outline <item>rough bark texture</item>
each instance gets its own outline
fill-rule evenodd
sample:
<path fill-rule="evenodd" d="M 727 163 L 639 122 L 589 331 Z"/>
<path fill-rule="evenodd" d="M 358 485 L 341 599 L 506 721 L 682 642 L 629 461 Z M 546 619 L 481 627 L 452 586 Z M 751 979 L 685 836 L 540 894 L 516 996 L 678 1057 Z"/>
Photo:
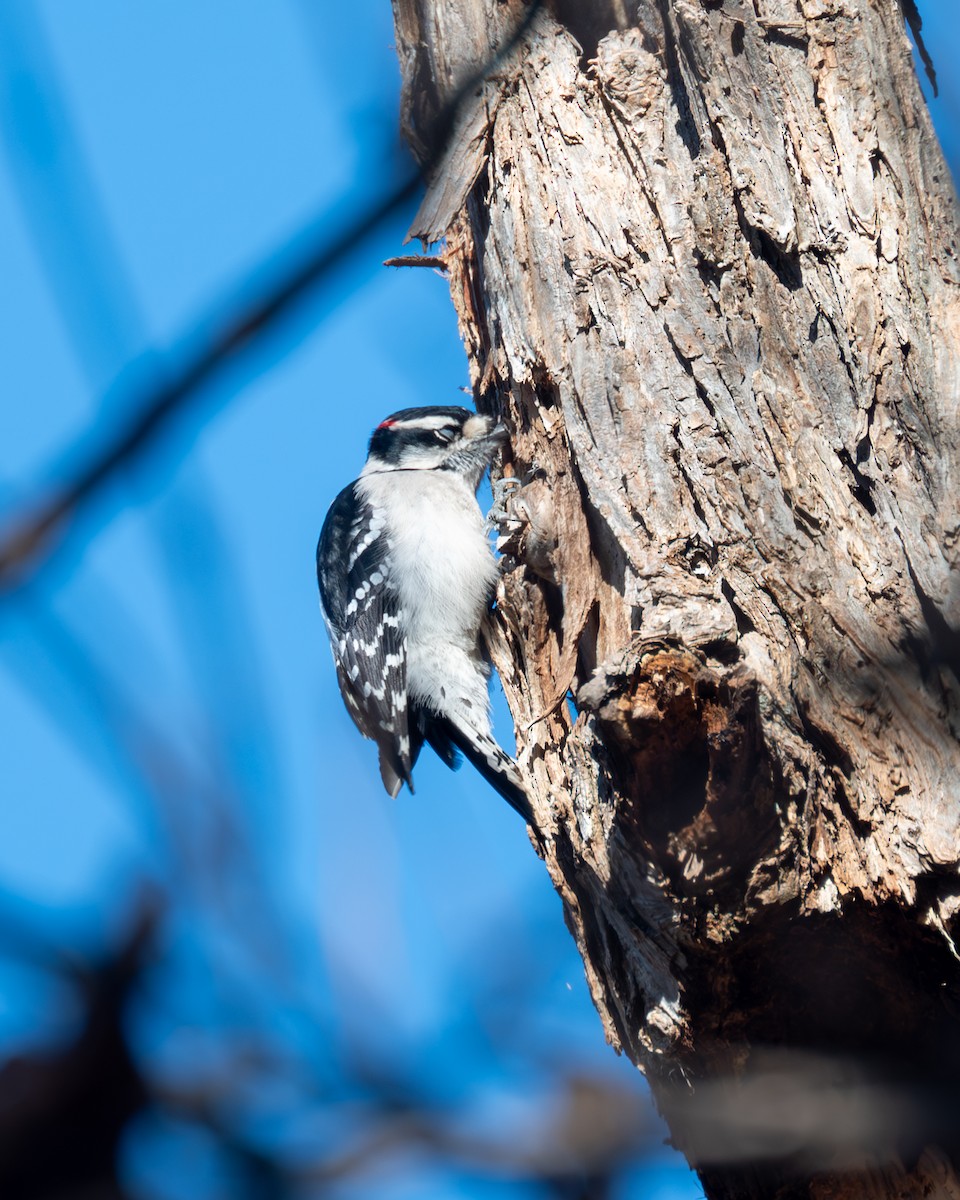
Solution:
<path fill-rule="evenodd" d="M 954 195 L 917 83 L 897 0 L 556 0 L 468 98 L 412 232 L 427 242 L 441 238 L 479 406 L 505 414 L 519 488 L 509 502 L 497 662 L 516 723 L 519 754 L 542 825 L 545 855 L 609 1039 L 642 1067 L 711 1197 L 960 1195 L 957 1182 L 960 965 L 951 935 L 960 903 L 960 500 L 957 216 Z M 513 0 L 394 0 L 407 136 L 422 148 L 444 103 L 514 30 L 523 12 Z"/>

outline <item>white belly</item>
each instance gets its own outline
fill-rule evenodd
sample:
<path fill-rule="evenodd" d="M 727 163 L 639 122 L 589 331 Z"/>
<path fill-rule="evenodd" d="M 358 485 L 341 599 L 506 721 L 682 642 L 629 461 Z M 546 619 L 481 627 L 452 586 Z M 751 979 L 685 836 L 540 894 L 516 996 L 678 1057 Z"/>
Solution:
<path fill-rule="evenodd" d="M 440 707 L 469 700 L 468 708 L 479 706 L 487 713 L 486 670 L 480 658 L 477 643 L 480 624 L 490 602 L 498 569 L 483 527 L 483 519 L 474 494 L 459 476 L 439 471 L 396 471 L 362 477 L 360 487 L 372 503 L 386 513 L 388 535 L 391 546 L 390 583 L 399 593 L 407 643 L 408 685 L 411 695 Z"/>

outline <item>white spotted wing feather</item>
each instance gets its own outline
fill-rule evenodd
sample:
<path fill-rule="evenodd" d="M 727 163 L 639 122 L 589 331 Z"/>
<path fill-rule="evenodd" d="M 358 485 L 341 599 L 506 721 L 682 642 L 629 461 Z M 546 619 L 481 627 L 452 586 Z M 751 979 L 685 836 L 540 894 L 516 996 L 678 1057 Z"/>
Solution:
<path fill-rule="evenodd" d="M 410 782 L 412 760 L 407 697 L 407 650 L 400 624 L 398 596 L 391 583 L 383 521 L 357 492 L 357 483 L 341 491 L 326 517 L 317 552 L 322 607 L 329 633 L 340 686 L 348 711 L 361 732 L 379 745 L 382 780 L 388 792 L 396 797 L 403 781 Z M 346 573 L 323 569 L 324 563 L 347 563 Z"/>

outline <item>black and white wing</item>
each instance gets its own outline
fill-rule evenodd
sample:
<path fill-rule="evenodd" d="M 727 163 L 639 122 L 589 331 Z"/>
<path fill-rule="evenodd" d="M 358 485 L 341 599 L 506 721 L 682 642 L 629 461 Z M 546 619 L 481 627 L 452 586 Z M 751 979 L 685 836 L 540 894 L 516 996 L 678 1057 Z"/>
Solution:
<path fill-rule="evenodd" d="M 417 728 L 411 725 L 407 699 L 406 645 L 400 625 L 397 595 L 390 582 L 383 522 L 352 483 L 339 494 L 327 514 L 317 547 L 317 571 L 321 602 L 331 641 L 339 684 L 348 712 L 363 735 L 377 742 L 382 780 L 388 793 L 395 798 L 403 781 L 412 789 L 411 771 L 423 740 Z"/>

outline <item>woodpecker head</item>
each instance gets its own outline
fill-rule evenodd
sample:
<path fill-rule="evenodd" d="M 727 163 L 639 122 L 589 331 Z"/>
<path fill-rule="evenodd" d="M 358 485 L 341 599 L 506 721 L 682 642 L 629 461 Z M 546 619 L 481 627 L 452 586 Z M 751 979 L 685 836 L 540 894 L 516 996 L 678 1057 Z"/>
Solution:
<path fill-rule="evenodd" d="M 463 475 L 476 486 L 498 448 L 506 439 L 506 429 L 491 418 L 457 406 L 443 407 L 407 408 L 389 416 L 376 428 L 370 440 L 368 456 L 362 475 L 399 470 L 447 470 Z"/>

